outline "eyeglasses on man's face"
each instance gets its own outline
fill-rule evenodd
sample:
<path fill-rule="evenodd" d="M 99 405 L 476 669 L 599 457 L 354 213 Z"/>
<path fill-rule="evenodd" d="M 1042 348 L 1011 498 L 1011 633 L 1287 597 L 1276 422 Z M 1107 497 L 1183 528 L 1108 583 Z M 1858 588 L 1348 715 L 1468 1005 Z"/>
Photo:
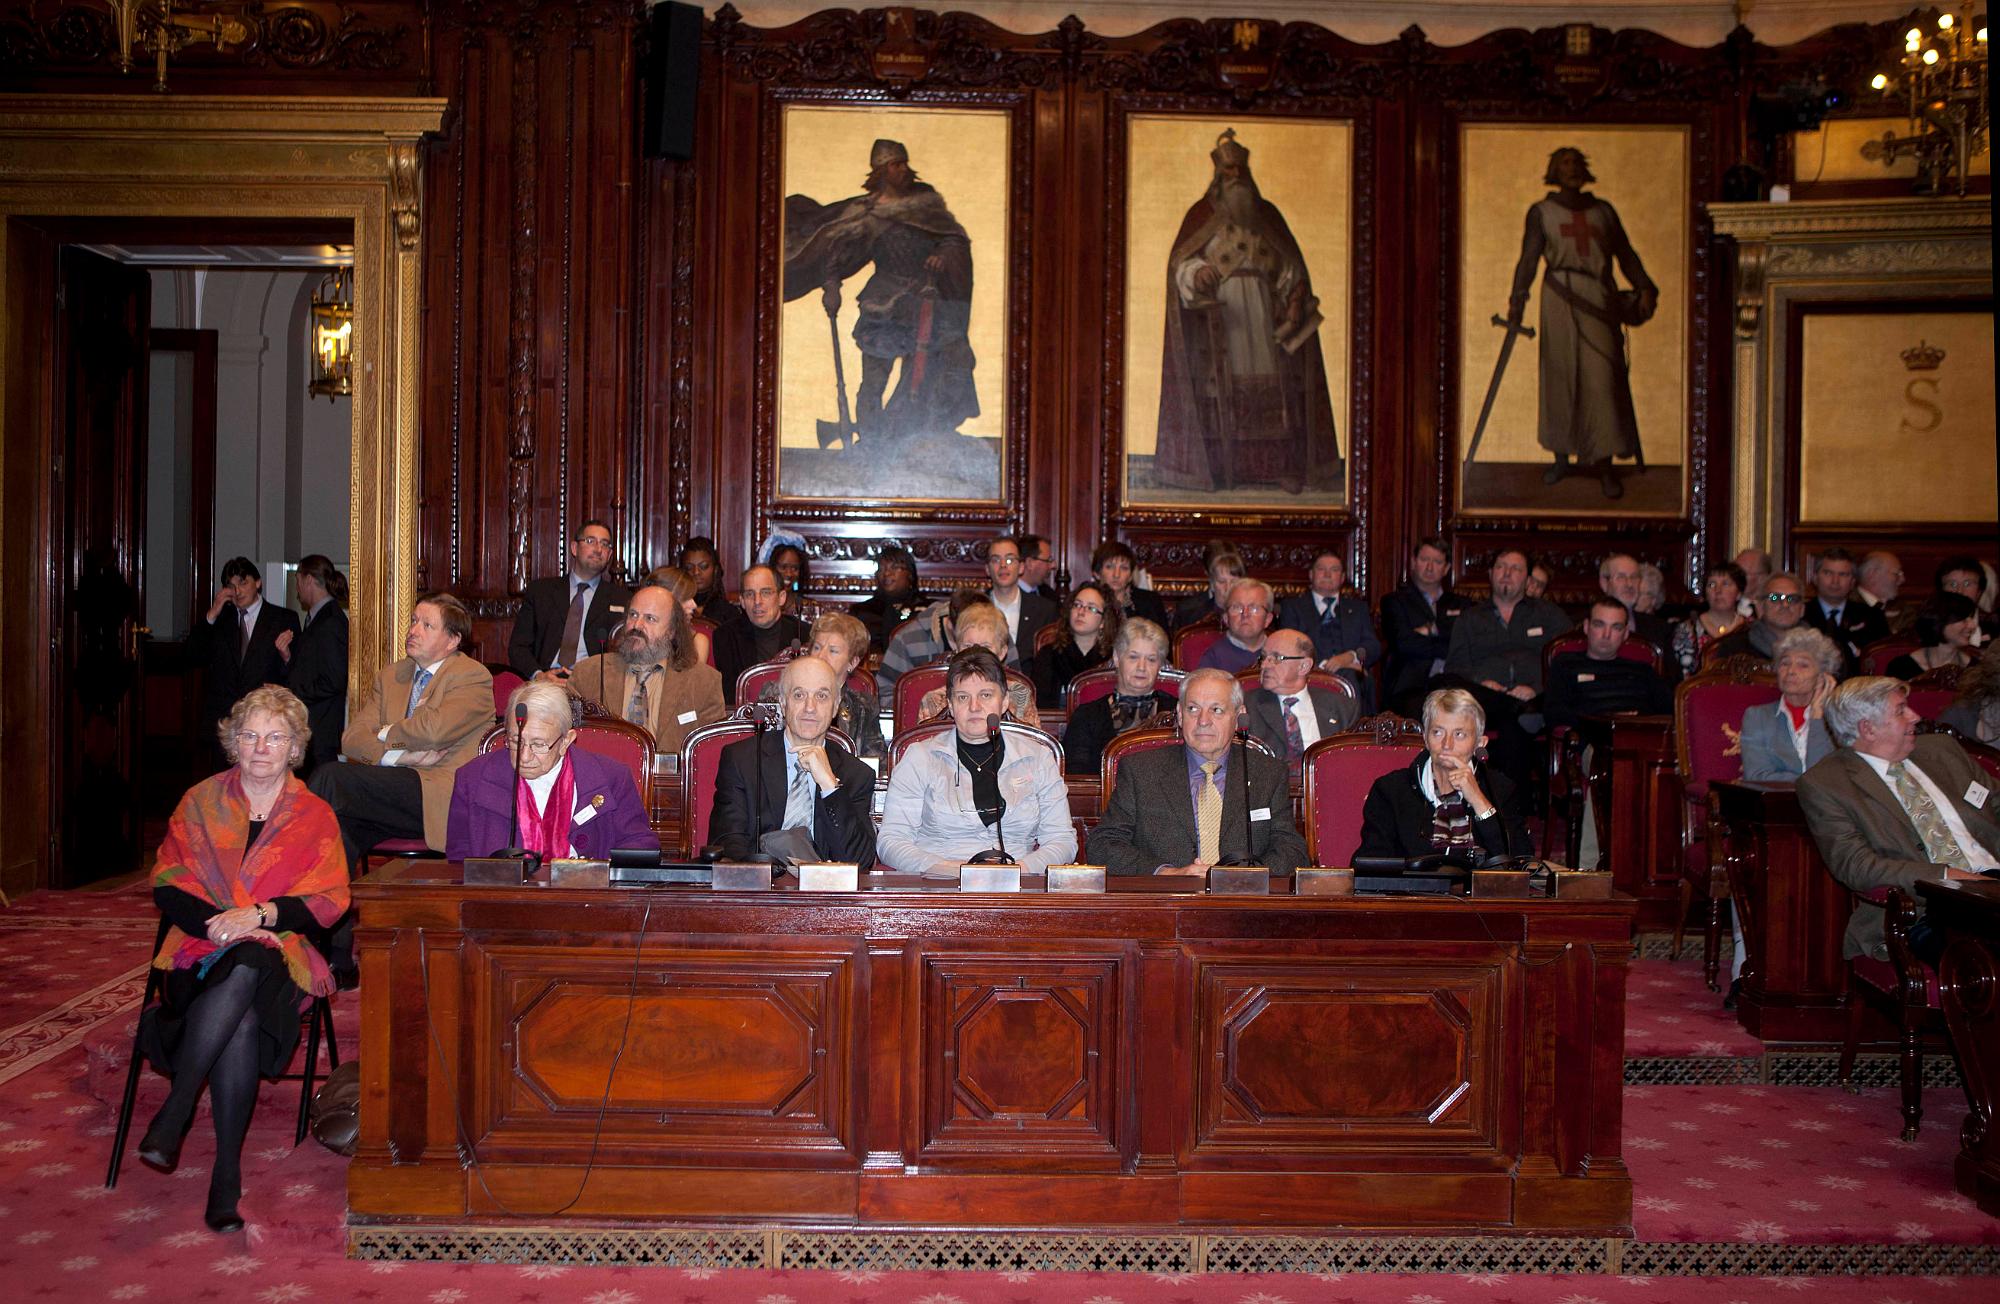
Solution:
<path fill-rule="evenodd" d="M 1764 601 L 1774 605 L 1784 605 L 1799 604 L 1804 601 L 1803 595 L 1799 594 L 1779 593 L 1771 593 L 1767 592 L 1764 596 Z"/>
<path fill-rule="evenodd" d="M 1306 654 L 1288 654 L 1266 651 L 1261 654 L 1261 660 L 1278 662 L 1309 661 L 1314 660 L 1313 656 Z"/>
<path fill-rule="evenodd" d="M 539 757 L 548 755 L 560 745 L 561 740 L 523 739 L 516 737 L 510 737 L 506 745 L 511 749 L 523 749 L 529 754 Z"/>
<path fill-rule="evenodd" d="M 1262 604 L 1232 604 L 1227 609 L 1228 613 L 1232 615 L 1261 614 L 1269 612 L 1269 606 Z"/>

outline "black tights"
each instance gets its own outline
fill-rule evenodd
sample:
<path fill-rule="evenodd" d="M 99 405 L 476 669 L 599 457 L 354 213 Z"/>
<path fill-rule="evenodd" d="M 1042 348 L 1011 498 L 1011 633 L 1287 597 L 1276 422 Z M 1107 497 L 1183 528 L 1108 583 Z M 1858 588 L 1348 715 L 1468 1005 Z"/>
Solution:
<path fill-rule="evenodd" d="M 218 982 L 210 983 L 193 1001 L 187 1013 L 168 1098 L 154 1120 L 151 1131 L 178 1138 L 189 1127 L 203 1083 L 208 1084 L 217 1145 L 208 1199 L 210 1209 L 233 1208 L 241 1194 L 241 1153 L 258 1091 L 258 1025 L 254 1002 L 263 970 L 243 963 Z"/>

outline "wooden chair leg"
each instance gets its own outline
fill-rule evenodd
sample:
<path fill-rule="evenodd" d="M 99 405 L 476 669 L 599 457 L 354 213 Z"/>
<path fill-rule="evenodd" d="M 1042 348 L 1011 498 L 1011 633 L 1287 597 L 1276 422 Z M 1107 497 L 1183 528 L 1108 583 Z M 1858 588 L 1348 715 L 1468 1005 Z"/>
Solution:
<path fill-rule="evenodd" d="M 1850 974 L 1846 994 L 1846 1026 L 1837 1069 L 1837 1083 L 1851 1094 L 1859 1094 L 1860 1090 L 1852 1081 L 1853 1070 L 1857 1054 L 1861 1022 L 1864 1013 L 1863 1000 Z"/>
<path fill-rule="evenodd" d="M 295 1134 L 295 1146 L 303 1143 L 309 1127 L 310 1109 L 313 1095 L 322 1024 L 330 1024 L 330 1007 L 326 997 L 316 997 L 313 1002 L 308 1022 L 306 1053 L 301 1075 L 302 1087 Z"/>
<path fill-rule="evenodd" d="M 1919 1022 L 1905 1013 L 1902 1029 L 1901 1064 L 1901 1083 L 1902 1111 L 1905 1124 L 1901 1139 L 1906 1142 L 1914 1141 L 1918 1136 L 1922 1110 L 1921 1104 L 1922 1036 Z"/>
<path fill-rule="evenodd" d="M 1684 875 L 1680 883 L 1679 898 L 1679 908 L 1677 912 L 1673 939 L 1672 954 L 1673 960 L 1678 961 L 1683 954 L 1686 918 L 1691 905 L 1692 885 Z"/>
<path fill-rule="evenodd" d="M 1711 891 L 1708 903 L 1707 918 L 1705 922 L 1703 959 L 1705 983 L 1710 991 L 1719 991 L 1720 929 L 1723 901 Z"/>

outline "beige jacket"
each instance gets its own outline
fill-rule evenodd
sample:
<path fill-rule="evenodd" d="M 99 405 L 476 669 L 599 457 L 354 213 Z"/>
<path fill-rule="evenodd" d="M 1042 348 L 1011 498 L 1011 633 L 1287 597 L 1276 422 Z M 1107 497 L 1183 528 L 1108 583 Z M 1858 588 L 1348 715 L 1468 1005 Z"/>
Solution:
<path fill-rule="evenodd" d="M 446 831 L 456 769 L 477 754 L 481 742 L 497 722 L 491 675 L 481 663 L 461 653 L 453 653 L 440 664 L 413 713 L 404 716 L 417 666 L 411 658 L 404 658 L 378 672 L 370 696 L 353 712 L 342 738 L 342 752 L 352 761 L 374 765 L 389 750 L 442 752 L 442 758 L 437 764 L 414 767 L 421 781 L 426 843 L 441 853 L 446 844 Z"/>
<path fill-rule="evenodd" d="M 665 666 L 655 678 L 659 687 L 651 696 L 652 718 L 648 726 L 654 735 L 656 752 L 678 754 L 687 734 L 697 727 L 723 719 L 727 713 L 719 671 L 699 661 L 687 670 L 677 671 Z M 623 720 L 629 689 L 624 658 L 610 652 L 585 658 L 573 667 L 566 685 L 574 692 Z"/>

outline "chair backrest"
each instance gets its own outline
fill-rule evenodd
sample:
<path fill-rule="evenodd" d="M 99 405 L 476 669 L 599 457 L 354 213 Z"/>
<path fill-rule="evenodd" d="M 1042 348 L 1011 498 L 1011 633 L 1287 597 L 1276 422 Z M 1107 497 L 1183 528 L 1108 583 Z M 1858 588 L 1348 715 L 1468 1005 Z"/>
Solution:
<path fill-rule="evenodd" d="M 656 745 L 652 732 L 644 727 L 622 719 L 608 716 L 588 715 L 578 725 L 576 747 L 607 758 L 625 767 L 632 775 L 639 798 L 650 809 L 650 788 Z M 482 741 L 482 752 L 497 752 L 505 749 L 507 730 L 504 724 L 494 728 Z"/>
<path fill-rule="evenodd" d="M 1358 701 L 1357 691 L 1349 680 L 1336 672 L 1314 669 L 1308 673 L 1307 682 L 1309 687 L 1317 687 L 1341 694 L 1351 701 Z M 1260 686 L 1261 671 L 1253 666 L 1237 673 L 1235 677 L 1245 694 Z"/>
<path fill-rule="evenodd" d="M 1179 745 L 1178 725 L 1131 729 L 1119 735 L 1106 744 L 1100 760 L 1100 785 L 1099 814 L 1106 809 L 1115 786 L 1117 770 L 1120 763 L 1132 755 L 1166 746 Z M 1267 756 L 1276 756 L 1271 748 L 1260 739 L 1251 736 L 1248 743 L 1249 747 Z"/>
<path fill-rule="evenodd" d="M 1912 635 L 1903 634 L 1887 636 L 1863 647 L 1858 658 L 1862 675 L 1879 676 L 1886 674 L 1888 664 L 1898 657 L 1915 651 L 1921 646 L 1920 641 Z"/>
<path fill-rule="evenodd" d="M 1205 617 L 1176 631 L 1173 636 L 1172 663 L 1184 672 L 1196 668 L 1207 650 L 1226 635 L 1218 619 Z"/>
<path fill-rule="evenodd" d="M 1658 673 L 1663 673 L 1663 659 L 1659 649 L 1635 634 L 1629 634 L 1619 649 L 1619 658 L 1649 664 Z M 1545 684 L 1548 670 L 1556 656 L 1571 652 L 1582 653 L 1587 650 L 1587 641 L 1584 633 L 1573 631 L 1550 640 L 1543 645 L 1542 656 Z"/>
<path fill-rule="evenodd" d="M 1927 720 L 1934 720 L 1956 700 L 1963 668 L 1956 666 L 1944 666 L 1920 674 L 1909 683 L 1909 704 L 1918 715 Z"/>
<path fill-rule="evenodd" d="M 731 743 L 755 735 L 756 727 L 752 720 L 731 718 L 698 727 L 685 736 L 681 750 L 680 769 L 682 788 L 681 833 L 681 852 L 684 857 L 692 856 L 709 842 L 708 834 L 722 750 Z"/>
<path fill-rule="evenodd" d="M 1307 816 L 1305 834 L 1313 865 L 1338 867 L 1349 864 L 1361 841 L 1363 804 L 1376 779 L 1409 765 L 1423 749 L 1421 722 L 1383 713 L 1357 722 L 1353 728 L 1317 741 L 1304 756 L 1304 808 Z"/>
<path fill-rule="evenodd" d="M 898 678 L 894 686 L 892 717 L 894 735 L 900 735 L 919 724 L 919 709 L 924 696 L 933 689 L 943 688 L 948 664 L 943 659 L 911 668 Z"/>
<path fill-rule="evenodd" d="M 1978 741 L 1961 737 L 1958 741 L 1963 749 L 1974 762 L 1979 765 L 1995 778 L 1996 782 L 2000 782 L 2000 749 Z"/>
<path fill-rule="evenodd" d="M 492 687 L 494 703 L 494 719 L 504 720 L 507 704 L 513 692 L 522 686 L 526 681 L 516 672 L 510 668 L 488 666 L 492 676 Z"/>
<path fill-rule="evenodd" d="M 1779 697 L 1775 679 L 1760 658 L 1733 657 L 1718 665 L 1707 667 L 1678 685 L 1675 694 L 1676 747 L 1678 770 L 1684 782 L 1725 782 L 1742 777 L 1740 733 L 1745 712 L 1754 707 L 1775 702 Z"/>
<path fill-rule="evenodd" d="M 1063 621 L 1057 620 L 1045 625 L 1037 631 L 1031 655 L 1054 645 L 1064 628 Z"/>
<path fill-rule="evenodd" d="M 1001 731 L 1009 754 L 1018 746 L 1040 746 L 1049 751 L 1055 760 L 1058 772 L 1062 772 L 1063 752 L 1060 744 L 1052 735 L 1019 721 L 1002 720 Z M 909 730 L 897 734 L 889 743 L 886 768 L 890 771 L 912 745 L 934 738 L 955 728 L 954 722 L 948 718 L 921 722 Z"/>
<path fill-rule="evenodd" d="M 694 632 L 705 636 L 705 639 L 698 639 L 697 643 L 705 648 L 705 663 L 714 668 L 714 638 L 718 628 L 718 623 L 706 616 L 692 616 L 690 622 Z"/>
<path fill-rule="evenodd" d="M 1117 670 L 1115 666 L 1100 666 L 1079 673 L 1064 688 L 1064 706 L 1066 713 L 1073 715 L 1078 708 L 1115 692 L 1117 683 Z M 1177 698 L 1186 676 L 1184 672 L 1164 666 L 1160 671 L 1155 686 L 1157 690 Z"/>

